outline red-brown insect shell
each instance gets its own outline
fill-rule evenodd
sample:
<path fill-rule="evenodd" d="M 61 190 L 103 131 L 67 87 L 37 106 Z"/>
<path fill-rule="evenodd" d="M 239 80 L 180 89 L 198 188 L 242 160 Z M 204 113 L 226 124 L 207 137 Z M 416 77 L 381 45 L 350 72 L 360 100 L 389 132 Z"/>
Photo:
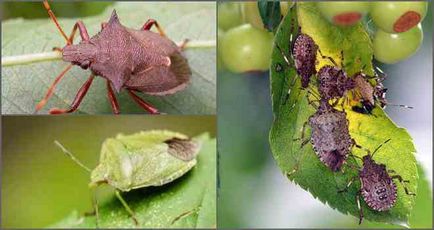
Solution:
<path fill-rule="evenodd" d="M 175 43 L 167 38 L 149 30 L 137 30 L 127 28 L 121 24 L 115 11 L 114 10 L 109 21 L 100 32 L 87 41 L 83 41 L 76 45 L 68 45 L 63 48 L 63 60 L 80 66 L 84 69 L 90 68 L 93 73 L 109 80 L 112 84 L 117 92 L 124 88 L 140 91 L 152 95 L 163 95 L 172 94 L 185 88 L 191 75 L 191 71 L 186 58 L 182 55 L 181 50 Z"/>

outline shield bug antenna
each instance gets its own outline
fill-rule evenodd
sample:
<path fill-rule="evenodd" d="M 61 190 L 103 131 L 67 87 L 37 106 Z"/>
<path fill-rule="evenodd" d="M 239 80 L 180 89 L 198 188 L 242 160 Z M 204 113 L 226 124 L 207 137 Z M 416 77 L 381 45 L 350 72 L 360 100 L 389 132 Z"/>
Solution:
<path fill-rule="evenodd" d="M 59 142 L 56 140 L 53 142 L 72 160 L 78 165 L 82 168 L 86 170 L 86 171 L 90 173 L 91 171 L 91 169 L 86 166 L 79 160 L 68 150 Z"/>
<path fill-rule="evenodd" d="M 62 145 L 59 141 L 55 140 L 54 143 L 72 160 L 79 166 L 85 170 L 89 173 L 91 173 L 91 169 L 86 166 L 77 158 L 76 158 L 74 154 L 72 153 Z M 92 200 L 94 211 L 95 212 L 91 212 L 96 216 L 96 226 L 98 229 L 99 221 L 98 202 L 97 199 L 96 195 L 96 191 L 94 191 L 92 196 Z"/>
<path fill-rule="evenodd" d="M 43 99 L 36 105 L 35 112 L 40 111 L 52 96 L 56 86 L 74 64 L 84 69 L 90 69 L 91 74 L 78 91 L 69 109 L 60 109 L 54 108 L 48 111 L 52 114 L 71 113 L 77 110 L 96 76 L 104 78 L 107 82 L 107 95 L 114 114 L 118 114 L 120 110 L 115 93 L 119 93 L 123 89 L 127 90 L 130 97 L 143 109 L 152 114 L 159 114 L 158 110 L 138 96 L 136 92 L 159 96 L 169 95 L 185 89 L 190 80 L 192 72 L 187 60 L 182 53 L 186 40 L 180 47 L 167 37 L 160 25 L 154 19 L 150 19 L 138 30 L 131 29 L 122 25 L 115 10 L 113 11 L 109 21 L 101 24 L 101 31 L 92 37 L 90 37 L 83 22 L 79 20 L 75 24 L 69 37 L 67 37 L 46 0 L 42 4 L 66 41 L 66 46 L 54 49 L 62 52 L 62 60 L 72 63 L 66 67 L 49 87 Z M 82 42 L 73 45 L 74 35 L 78 29 Z M 150 31 L 153 26 L 157 28 L 157 32 Z"/>
<path fill-rule="evenodd" d="M 66 35 L 62 28 L 58 22 L 58 21 L 55 15 L 51 9 L 50 5 L 49 5 L 47 0 L 44 0 L 43 3 L 43 4 L 49 15 L 52 20 L 55 24 L 61 34 L 65 39 L 67 42 L 67 44 L 71 44 L 71 42 L 69 38 Z"/>
<path fill-rule="evenodd" d="M 406 194 L 414 196 L 417 194 L 408 191 L 408 189 L 405 184 L 410 182 L 405 180 L 393 170 L 387 170 L 385 165 L 376 163 L 373 159 L 373 157 L 377 151 L 392 139 L 388 139 L 380 144 L 372 153 L 368 152 L 362 159 L 363 164 L 362 168 L 358 170 L 358 175 L 350 180 L 344 189 L 338 190 L 339 193 L 348 191 L 348 187 L 352 184 L 354 180 L 358 177 L 361 182 L 361 186 L 356 195 L 356 200 L 359 211 L 359 224 L 361 224 L 363 217 L 363 209 L 360 203 L 360 198 L 361 196 L 368 206 L 368 207 L 376 211 L 386 211 L 392 208 L 396 202 L 397 196 L 397 188 L 395 182 L 392 180 L 396 179 L 400 182 L 404 189 Z"/>
<path fill-rule="evenodd" d="M 92 170 L 90 169 L 86 166 L 79 160 L 68 150 L 59 142 L 56 140 L 53 142 L 72 160 L 78 165 L 82 168 L 86 170 L 87 172 L 92 173 Z M 136 225 L 138 225 L 139 224 L 135 215 L 135 214 L 122 197 L 118 189 L 117 191 L 116 189 L 115 194 L 116 196 L 122 204 L 133 220 Z M 96 197 L 96 193 L 94 193 L 93 199 L 94 205 L 94 209 L 97 220 L 97 226 L 99 221 L 98 218 L 99 218 L 98 209 L 97 205 L 98 205 Z"/>

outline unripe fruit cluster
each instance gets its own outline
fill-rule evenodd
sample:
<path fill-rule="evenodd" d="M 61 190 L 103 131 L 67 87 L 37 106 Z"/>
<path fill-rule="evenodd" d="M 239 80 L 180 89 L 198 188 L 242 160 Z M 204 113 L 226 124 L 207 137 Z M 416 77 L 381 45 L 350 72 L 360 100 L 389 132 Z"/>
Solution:
<path fill-rule="evenodd" d="M 324 17 L 333 24 L 339 26 L 351 26 L 358 23 L 366 14 L 370 16 L 377 29 L 373 37 L 374 58 L 381 62 L 391 64 L 408 58 L 416 52 L 422 43 L 423 35 L 421 23 L 427 12 L 428 3 L 423 1 L 401 2 L 378 1 L 372 2 L 363 1 L 341 2 L 324 1 L 315 3 Z M 265 29 L 260 16 L 257 2 L 226 2 L 218 4 L 218 45 L 218 69 L 225 68 L 233 72 L 264 71 L 268 69 L 271 58 L 271 52 L 273 40 L 273 35 Z M 282 17 L 286 15 L 289 9 L 295 4 L 291 1 L 280 3 Z"/>
<path fill-rule="evenodd" d="M 378 1 L 372 2 L 318 2 L 317 6 L 324 17 L 332 23 L 339 26 L 349 26 L 357 24 L 368 12 L 377 29 L 374 35 L 373 41 L 374 47 L 374 57 L 379 61 L 390 64 L 398 62 L 407 58 L 414 54 L 421 45 L 423 38 L 422 28 L 420 24 L 427 12 L 428 2 L 424 1 L 400 2 Z"/>
<path fill-rule="evenodd" d="M 273 39 L 273 34 L 265 29 L 260 16 L 257 2 L 227 2 L 218 4 L 218 30 L 219 34 L 218 39 L 219 40 L 218 47 L 218 68 L 226 68 L 231 71 L 237 73 L 252 71 L 266 71 L 269 67 L 271 58 Z M 280 2 L 282 16 L 286 15 L 290 7 L 292 6 L 291 2 Z"/>

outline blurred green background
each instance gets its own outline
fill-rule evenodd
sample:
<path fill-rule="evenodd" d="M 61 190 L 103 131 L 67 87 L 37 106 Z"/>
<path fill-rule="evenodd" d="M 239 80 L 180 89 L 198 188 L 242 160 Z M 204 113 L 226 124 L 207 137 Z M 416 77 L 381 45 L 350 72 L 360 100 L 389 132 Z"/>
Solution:
<path fill-rule="evenodd" d="M 218 208 L 218 226 L 225 228 L 391 228 L 399 226 L 365 222 L 359 226 L 357 217 L 344 215 L 316 199 L 309 193 L 287 179 L 280 170 L 273 158 L 269 146 L 269 131 L 273 120 L 271 106 L 269 74 L 260 72 L 240 74 L 231 73 L 223 68 L 219 68 L 218 79 L 218 145 L 220 161 L 219 172 L 220 180 Z M 417 160 L 421 166 L 416 205 L 410 220 L 413 228 L 432 228 L 432 222 L 432 92 L 432 66 L 433 60 L 432 56 L 433 22 L 432 12 L 431 9 L 423 22 L 424 38 L 422 46 L 415 55 L 397 64 L 389 65 L 375 64 L 384 70 L 388 75 L 384 85 L 388 90 L 387 98 L 390 103 L 414 106 L 412 110 L 390 106 L 386 108 L 386 112 L 397 125 L 406 128 L 413 138 L 417 151 Z"/>
<path fill-rule="evenodd" d="M 61 17 L 82 17 L 86 16 L 95 15 L 103 12 L 106 7 L 113 4 L 113 2 L 91 1 L 60 2 L 54 2 L 50 1 L 50 5 L 51 9 L 55 12 L 56 16 Z M 1 10 L 1 18 L 2 20 L 19 17 L 26 18 L 47 18 L 48 16 L 47 12 L 43 6 L 41 2 L 2 2 L 0 10 Z"/>
<path fill-rule="evenodd" d="M 89 167 L 94 168 L 98 161 L 102 142 L 109 137 L 113 137 L 119 133 L 129 134 L 143 130 L 160 129 L 167 129 L 183 133 L 191 137 L 208 131 L 214 138 L 216 134 L 216 116 L 174 116 L 170 115 L 150 116 L 143 116 L 129 115 L 127 116 L 2 116 L 2 171 L 1 210 L 2 228 L 42 228 L 62 219 L 76 209 L 81 214 L 92 210 L 91 194 L 88 188 L 89 174 L 69 159 L 53 142 L 55 139 L 59 141 Z M 99 203 L 102 203 L 113 196 L 112 189 L 106 186 L 98 190 Z"/>

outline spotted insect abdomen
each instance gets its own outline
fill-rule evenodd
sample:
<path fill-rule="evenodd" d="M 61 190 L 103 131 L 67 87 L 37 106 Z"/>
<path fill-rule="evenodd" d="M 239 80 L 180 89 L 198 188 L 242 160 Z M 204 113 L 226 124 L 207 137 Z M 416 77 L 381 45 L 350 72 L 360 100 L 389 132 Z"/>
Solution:
<path fill-rule="evenodd" d="M 364 199 L 368 206 L 374 210 L 379 211 L 385 211 L 390 209 L 395 203 L 397 194 L 396 190 L 396 186 L 392 180 L 385 180 L 379 181 L 373 184 L 372 181 L 367 181 L 366 179 L 362 179 L 362 195 Z"/>
<path fill-rule="evenodd" d="M 381 211 L 385 211 L 389 209 L 394 205 L 396 201 L 397 191 L 396 186 L 387 172 L 384 164 L 378 164 L 375 162 L 368 155 L 363 158 L 363 168 L 359 175 L 362 184 L 361 191 L 362 196 L 369 207 L 374 210 Z"/>

